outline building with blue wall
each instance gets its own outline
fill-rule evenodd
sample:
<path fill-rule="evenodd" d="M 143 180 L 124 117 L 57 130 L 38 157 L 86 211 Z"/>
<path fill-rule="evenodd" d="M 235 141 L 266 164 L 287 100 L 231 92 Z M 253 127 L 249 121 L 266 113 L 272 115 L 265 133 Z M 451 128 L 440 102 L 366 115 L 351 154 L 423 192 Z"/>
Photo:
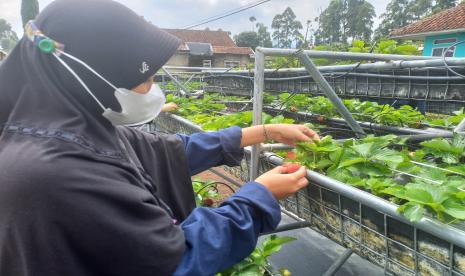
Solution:
<path fill-rule="evenodd" d="M 448 9 L 431 16 L 428 16 L 416 22 L 399 29 L 394 30 L 390 35 L 391 38 L 397 39 L 420 40 L 424 40 L 423 56 L 442 56 L 445 51 L 447 57 L 465 57 L 465 4 L 459 4 L 458 6 Z"/>

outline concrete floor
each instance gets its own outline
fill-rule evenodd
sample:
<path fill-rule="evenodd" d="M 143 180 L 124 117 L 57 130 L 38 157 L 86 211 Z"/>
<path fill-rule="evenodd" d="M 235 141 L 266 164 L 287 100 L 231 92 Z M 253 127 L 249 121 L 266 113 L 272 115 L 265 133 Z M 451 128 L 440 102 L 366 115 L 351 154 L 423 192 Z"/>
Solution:
<path fill-rule="evenodd" d="M 296 241 L 283 245 L 282 250 L 269 258 L 273 267 L 277 269 L 286 268 L 291 272 L 293 276 L 304 276 L 309 275 L 314 276 L 323 275 L 331 265 L 346 249 L 314 231 L 309 228 L 294 230 L 279 233 L 278 235 L 297 237 Z M 335 275 L 340 276 L 362 275 L 367 276 L 373 276 L 384 275 L 384 270 L 377 266 L 354 254 L 353 254 Z M 285 224 L 294 222 L 296 221 L 283 213 L 281 224 Z"/>

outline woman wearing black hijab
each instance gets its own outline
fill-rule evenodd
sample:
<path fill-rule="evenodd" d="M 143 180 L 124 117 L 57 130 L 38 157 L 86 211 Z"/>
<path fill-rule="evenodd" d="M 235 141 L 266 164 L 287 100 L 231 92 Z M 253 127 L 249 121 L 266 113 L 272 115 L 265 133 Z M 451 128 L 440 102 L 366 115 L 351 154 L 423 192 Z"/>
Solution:
<path fill-rule="evenodd" d="M 180 40 L 155 27 L 122 5 L 108 0 L 58 0 L 47 7 L 27 28 L 26 34 L 0 68 L 0 275 L 212 275 L 240 261 L 254 249 L 259 233 L 274 229 L 281 218 L 277 201 L 307 185 L 304 168 L 293 174 L 283 174 L 281 166 L 246 184 L 219 208 L 195 208 L 190 176 L 218 164 L 236 165 L 242 157 L 242 147 L 264 141 L 266 137 L 291 144 L 300 140 L 319 139 L 314 132 L 302 126 L 282 125 L 241 129 L 234 127 L 217 132 L 187 136 L 144 133 L 124 126 L 153 119 L 163 102 L 157 89 L 152 88 L 152 76 L 176 51 Z"/>

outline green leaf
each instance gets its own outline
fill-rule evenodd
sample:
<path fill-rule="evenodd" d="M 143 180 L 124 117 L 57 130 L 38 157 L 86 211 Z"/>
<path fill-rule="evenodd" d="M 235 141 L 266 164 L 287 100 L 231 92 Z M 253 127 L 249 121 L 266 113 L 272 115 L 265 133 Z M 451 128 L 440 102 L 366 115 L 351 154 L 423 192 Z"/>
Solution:
<path fill-rule="evenodd" d="M 405 198 L 405 194 L 406 190 L 403 186 L 392 186 L 394 187 L 389 187 L 383 190 L 382 192 L 386 194 L 394 196 L 398 198 L 404 199 Z"/>
<path fill-rule="evenodd" d="M 434 149 L 439 151 L 448 152 L 453 152 L 454 150 L 451 145 L 447 140 L 443 139 L 432 139 L 434 140 L 422 142 L 421 145 L 427 148 Z"/>
<path fill-rule="evenodd" d="M 275 235 L 271 235 L 270 237 L 263 242 L 263 254 L 266 258 L 272 254 L 280 251 L 283 244 L 296 240 L 296 238 L 284 236 L 283 237 L 279 237 Z"/>
<path fill-rule="evenodd" d="M 443 205 L 445 209 L 444 212 L 453 217 L 459 219 L 464 220 L 465 218 L 465 205 L 451 198 L 443 202 Z"/>
<path fill-rule="evenodd" d="M 407 188 L 405 192 L 405 199 L 415 202 L 425 204 L 430 204 L 435 202 L 433 196 L 427 191 L 421 189 L 413 188 Z"/>
<path fill-rule="evenodd" d="M 363 163 L 365 162 L 365 158 L 359 157 L 361 158 L 357 158 L 349 160 L 344 161 L 339 164 L 339 168 L 343 168 L 354 165 L 355 164 Z"/>
<path fill-rule="evenodd" d="M 317 166 L 316 167 L 321 170 L 326 168 L 332 165 L 334 163 L 331 160 L 327 159 L 322 159 L 317 162 Z"/>
<path fill-rule="evenodd" d="M 425 210 L 424 207 L 418 204 L 410 203 L 408 203 L 403 205 L 398 208 L 398 212 L 403 214 L 407 219 L 413 222 L 417 222 L 423 218 Z"/>
<path fill-rule="evenodd" d="M 372 151 L 372 147 L 374 143 L 363 143 L 365 144 L 361 144 L 353 146 L 352 147 L 357 153 L 366 158 L 367 157 L 369 156 L 371 151 Z"/>
<path fill-rule="evenodd" d="M 396 151 L 388 149 L 384 149 L 377 151 L 370 159 L 375 160 L 383 162 L 387 165 L 392 168 L 396 168 L 398 165 L 404 161 L 404 159 L 400 153 Z"/>

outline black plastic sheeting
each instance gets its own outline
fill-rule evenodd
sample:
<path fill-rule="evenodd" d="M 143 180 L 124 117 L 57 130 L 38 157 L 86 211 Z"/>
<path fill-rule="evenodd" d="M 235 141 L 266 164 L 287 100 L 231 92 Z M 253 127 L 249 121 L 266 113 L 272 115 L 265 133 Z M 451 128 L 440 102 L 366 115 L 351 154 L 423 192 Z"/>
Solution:
<path fill-rule="evenodd" d="M 297 238 L 297 240 L 283 245 L 281 251 L 273 255 L 269 258 L 272 266 L 277 270 L 281 268 L 286 268 L 291 272 L 293 276 L 318 275 L 323 275 L 327 270 L 343 253 L 346 249 L 309 228 L 294 230 L 278 233 L 279 236 L 289 236 Z M 362 275 L 379 276 L 384 275 L 384 269 L 375 265 L 353 253 L 351 257 L 342 266 L 335 275 L 340 276 Z M 296 222 L 293 218 L 283 214 L 281 224 L 286 224 Z M 261 237 L 260 242 L 265 238 Z"/>

